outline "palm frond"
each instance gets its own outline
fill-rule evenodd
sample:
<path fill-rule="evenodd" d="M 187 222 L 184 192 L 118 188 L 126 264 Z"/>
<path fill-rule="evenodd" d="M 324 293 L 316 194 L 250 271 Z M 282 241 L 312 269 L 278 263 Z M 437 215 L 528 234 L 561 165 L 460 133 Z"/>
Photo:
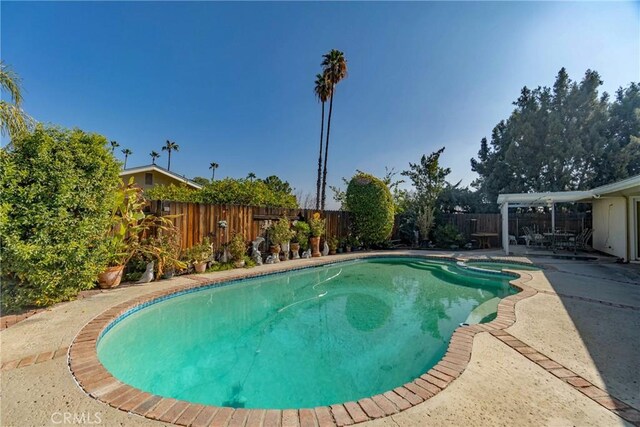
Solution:
<path fill-rule="evenodd" d="M 7 91 L 11 97 L 12 101 L 15 106 L 20 107 L 23 99 L 21 92 L 21 78 L 6 64 L 0 60 L 0 86 L 3 91 Z"/>

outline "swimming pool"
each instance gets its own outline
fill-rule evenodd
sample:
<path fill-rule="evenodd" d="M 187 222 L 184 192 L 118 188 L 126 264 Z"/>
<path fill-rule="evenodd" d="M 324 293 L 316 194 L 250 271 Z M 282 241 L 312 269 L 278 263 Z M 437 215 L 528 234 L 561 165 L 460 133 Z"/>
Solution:
<path fill-rule="evenodd" d="M 198 403 L 221 406 L 276 409 L 313 407 L 356 400 L 390 390 L 412 380 L 427 371 L 443 357 L 454 329 L 478 312 L 476 318 L 485 319 L 496 301 L 515 292 L 507 282 L 514 277 L 496 273 L 484 274 L 459 268 L 452 262 L 393 257 L 363 259 L 240 281 L 224 286 L 205 288 L 148 305 L 116 320 L 99 339 L 97 349 L 99 361 L 120 381 L 153 394 Z"/>

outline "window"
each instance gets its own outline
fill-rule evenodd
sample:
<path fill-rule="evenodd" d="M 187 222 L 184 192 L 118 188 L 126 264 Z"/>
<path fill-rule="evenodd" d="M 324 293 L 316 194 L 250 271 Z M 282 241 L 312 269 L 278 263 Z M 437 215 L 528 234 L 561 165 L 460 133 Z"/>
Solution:
<path fill-rule="evenodd" d="M 145 185 L 153 185 L 153 174 L 151 173 L 145 173 Z"/>

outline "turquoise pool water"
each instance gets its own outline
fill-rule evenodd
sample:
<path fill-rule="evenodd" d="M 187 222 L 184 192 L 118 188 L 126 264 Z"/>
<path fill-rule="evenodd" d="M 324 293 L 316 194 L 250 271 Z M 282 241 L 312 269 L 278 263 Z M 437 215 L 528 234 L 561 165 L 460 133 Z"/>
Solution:
<path fill-rule="evenodd" d="M 478 274 L 461 269 L 451 263 L 412 258 L 377 258 L 335 264 L 237 282 L 230 285 L 193 292 L 153 304 L 119 320 L 98 342 L 98 357 L 105 367 L 119 380 L 150 393 L 197 403 L 248 408 L 304 408 L 355 400 L 393 389 L 423 374 L 443 357 L 452 333 L 476 308 L 485 307 L 514 292 L 509 286 L 507 276 Z"/>

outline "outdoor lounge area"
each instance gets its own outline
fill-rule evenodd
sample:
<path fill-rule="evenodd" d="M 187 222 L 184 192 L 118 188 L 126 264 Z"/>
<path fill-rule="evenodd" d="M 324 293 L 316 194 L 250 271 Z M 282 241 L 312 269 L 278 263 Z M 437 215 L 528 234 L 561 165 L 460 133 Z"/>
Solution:
<path fill-rule="evenodd" d="M 560 250 L 568 250 L 576 254 L 578 250 L 592 249 L 618 258 L 626 262 L 640 261 L 640 174 L 624 180 L 590 190 L 579 191 L 511 194 L 499 194 L 498 203 L 501 207 L 502 219 L 502 245 L 506 254 L 510 254 L 510 245 L 517 244 L 519 239 L 528 248 L 546 249 L 555 253 Z M 521 235 L 516 236 L 509 234 L 509 211 L 513 208 L 549 208 L 551 221 L 549 230 L 538 230 L 523 226 Z M 593 229 L 583 227 L 578 230 L 567 230 L 556 227 L 556 211 L 559 204 L 588 204 L 591 208 Z"/>

